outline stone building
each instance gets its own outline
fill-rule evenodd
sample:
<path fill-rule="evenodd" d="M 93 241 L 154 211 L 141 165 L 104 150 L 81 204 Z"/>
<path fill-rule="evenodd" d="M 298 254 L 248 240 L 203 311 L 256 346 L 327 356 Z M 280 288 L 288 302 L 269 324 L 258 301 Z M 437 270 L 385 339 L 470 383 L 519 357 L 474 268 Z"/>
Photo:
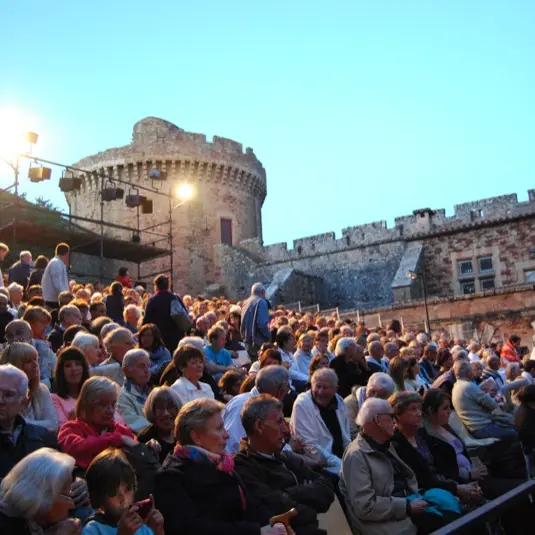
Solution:
<path fill-rule="evenodd" d="M 99 219 L 100 194 L 97 173 L 150 186 L 148 174 L 153 169 L 167 171 L 168 179 L 160 185 L 166 192 L 178 182 L 186 181 L 196 186 L 197 194 L 193 200 L 173 212 L 172 230 L 174 283 L 181 292 L 199 293 L 207 290 L 237 298 L 246 297 L 252 283 L 259 280 L 265 283 L 273 303 L 318 304 L 320 308 L 337 307 L 342 310 L 381 311 L 386 318 L 405 307 L 407 317 L 413 317 L 422 297 L 424 278 L 430 302 L 442 307 L 436 310 L 444 322 L 455 319 L 455 305 L 446 311 L 444 303 L 466 303 L 458 308 L 470 316 L 486 314 L 485 302 L 495 313 L 500 303 L 513 302 L 516 312 L 531 322 L 535 300 L 520 292 L 532 292 L 535 281 L 535 190 L 528 191 L 528 202 L 519 202 L 516 195 L 508 195 L 457 205 L 449 217 L 443 209 L 421 209 L 397 219 L 390 229 L 385 220 L 343 229 L 338 239 L 333 232 L 294 240 L 292 247 L 285 243 L 263 245 L 261 208 L 267 192 L 265 170 L 249 148 L 244 152 L 240 143 L 217 137 L 209 143 L 204 135 L 189 133 L 161 119 L 147 118 L 135 124 L 132 143 L 82 159 L 74 165 L 90 172 L 83 174 L 81 190 L 66 194 L 73 214 Z M 118 200 L 105 204 L 104 216 L 107 221 L 135 226 L 137 213 Z M 154 213 L 139 216 L 142 229 L 167 218 L 167 198 L 153 196 Z M 150 273 L 166 269 L 165 260 L 161 258 L 148 263 L 143 272 Z M 141 244 L 150 245 L 154 238 L 141 232 Z M 128 232 L 115 229 L 116 238 L 129 239 Z M 416 280 L 407 277 L 408 271 L 417 274 Z M 467 303 L 478 304 L 470 313 Z M 524 297 L 527 308 L 519 306 Z"/>
<path fill-rule="evenodd" d="M 107 150 L 77 162 L 72 166 L 89 171 L 83 174 L 75 173 L 82 179 L 80 189 L 66 194 L 72 215 L 100 220 L 101 184 L 100 175 L 159 189 L 165 193 L 171 192 L 176 185 L 185 182 L 194 186 L 196 194 L 193 199 L 172 211 L 172 259 L 175 288 L 182 292 L 200 293 L 208 286 L 219 281 L 220 277 L 215 260 L 215 245 L 221 243 L 232 246 L 248 239 L 262 240 L 261 208 L 266 195 L 266 178 L 264 169 L 249 147 L 244 151 L 241 144 L 229 139 L 214 137 L 212 142 L 208 142 L 205 135 L 187 132 L 164 120 L 148 117 L 134 125 L 132 142 L 128 145 Z M 138 191 L 153 201 L 152 213 L 139 212 L 139 226 L 137 208 L 127 208 L 124 199 L 105 202 L 103 206 L 103 218 L 106 222 L 129 227 L 145 229 L 168 220 L 169 201 L 167 197 Z M 144 275 L 164 271 L 170 268 L 169 257 L 146 263 L 138 277 L 144 279 Z M 149 233 L 140 232 L 141 244 L 151 245 L 156 242 L 160 248 L 168 243 Z M 119 229 L 105 229 L 105 232 L 123 240 L 132 240 L 132 232 Z M 149 180 L 149 174 L 153 169 L 167 173 L 167 181 Z M 97 232 L 99 225 L 78 220 L 80 224 Z M 137 189 L 125 187 L 125 195 L 138 193 Z M 136 267 L 123 262 L 135 277 Z M 158 226 L 159 233 L 169 231 L 169 226 Z"/>

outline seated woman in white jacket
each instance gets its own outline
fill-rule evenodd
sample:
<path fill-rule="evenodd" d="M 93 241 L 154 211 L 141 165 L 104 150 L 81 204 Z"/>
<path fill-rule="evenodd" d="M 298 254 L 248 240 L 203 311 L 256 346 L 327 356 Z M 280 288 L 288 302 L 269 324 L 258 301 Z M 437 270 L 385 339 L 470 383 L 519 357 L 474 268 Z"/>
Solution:
<path fill-rule="evenodd" d="M 201 382 L 200 380 L 204 372 L 204 355 L 202 351 L 191 345 L 185 345 L 177 349 L 173 357 L 173 361 L 181 376 L 171 387 L 178 395 L 182 404 L 183 405 L 192 400 L 203 398 L 215 398 L 212 388 L 206 383 Z"/>
<path fill-rule="evenodd" d="M 337 394 L 338 378 L 334 370 L 327 368 L 316 370 L 311 379 L 311 390 L 299 395 L 294 404 L 290 424 L 292 435 L 300 437 L 304 442 L 306 446 L 317 448 L 325 458 L 327 470 L 337 475 L 340 473 L 342 457 L 345 449 L 351 441 L 346 409 L 343 399 Z"/>
<path fill-rule="evenodd" d="M 150 384 L 150 369 L 151 363 L 149 355 L 144 349 L 134 349 L 127 352 L 124 356 L 122 364 L 122 368 L 125 378 L 125 382 L 120 391 L 117 402 L 117 411 L 134 434 L 138 433 L 150 425 L 144 414 L 144 405 L 152 388 Z"/>

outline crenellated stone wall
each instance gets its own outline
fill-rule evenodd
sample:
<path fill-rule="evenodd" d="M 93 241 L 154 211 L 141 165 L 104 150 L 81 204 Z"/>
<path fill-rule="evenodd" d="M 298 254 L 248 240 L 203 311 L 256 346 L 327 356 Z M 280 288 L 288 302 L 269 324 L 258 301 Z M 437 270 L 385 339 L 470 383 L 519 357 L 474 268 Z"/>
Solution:
<path fill-rule="evenodd" d="M 97 220 L 101 218 L 101 186 L 116 179 L 147 187 L 155 187 L 165 194 L 172 193 L 178 184 L 186 182 L 194 186 L 196 193 L 193 199 L 172 211 L 172 236 L 174 285 L 181 292 L 200 293 L 206 286 L 218 282 L 214 248 L 221 240 L 221 219 L 231 219 L 233 245 L 250 238 L 262 239 L 261 208 L 266 195 L 266 172 L 250 147 L 244 151 L 242 145 L 232 140 L 216 136 L 210 143 L 203 134 L 188 133 L 165 120 L 149 117 L 134 125 L 132 142 L 128 145 L 104 151 L 76 162 L 73 166 L 88 172 L 74 171 L 82 180 L 81 190 L 65 194 L 73 215 Z M 138 211 L 134 208 L 128 208 L 123 199 L 103 203 L 103 218 L 107 223 L 138 228 Z M 167 196 L 154 194 L 140 190 L 139 193 L 153 200 L 153 214 L 139 213 L 139 228 L 143 229 L 169 220 L 169 200 Z M 165 236 L 157 236 L 149 232 L 141 233 L 141 242 L 145 244 L 156 243 L 158 247 L 168 247 L 169 223 L 152 230 Z M 143 265 L 142 273 L 149 273 L 170 268 L 170 258 L 160 258 Z M 105 227 L 106 235 L 126 240 L 132 239 L 132 232 Z M 150 181 L 148 174 L 155 169 L 167 172 L 167 181 Z M 99 224 L 79 222 L 82 226 L 98 232 Z M 116 184 L 125 189 L 125 195 L 136 192 L 135 188 Z"/>

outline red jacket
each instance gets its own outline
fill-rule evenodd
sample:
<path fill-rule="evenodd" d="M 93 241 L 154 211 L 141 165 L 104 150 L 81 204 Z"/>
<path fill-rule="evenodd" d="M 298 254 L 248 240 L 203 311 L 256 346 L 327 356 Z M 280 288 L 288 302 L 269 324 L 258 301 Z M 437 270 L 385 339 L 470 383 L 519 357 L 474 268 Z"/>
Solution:
<path fill-rule="evenodd" d="M 115 280 L 121 283 L 123 287 L 130 288 L 132 288 L 133 282 L 131 277 L 129 276 L 120 276 L 118 275 Z"/>
<path fill-rule="evenodd" d="M 507 342 L 503 347 L 501 353 L 502 361 L 503 365 L 507 365 L 508 363 L 512 363 L 516 362 L 520 363 L 521 361 L 515 348 L 511 342 Z"/>
<path fill-rule="evenodd" d="M 96 428 L 81 420 L 75 419 L 66 422 L 61 428 L 58 435 L 58 442 L 62 451 L 72 456 L 75 460 L 77 466 L 86 469 L 94 458 L 105 449 L 109 447 L 115 447 L 119 448 L 123 446 L 122 436 L 127 436 L 131 438 L 135 438 L 133 434 L 129 428 L 116 422 L 113 429 L 108 432 L 100 433 Z"/>

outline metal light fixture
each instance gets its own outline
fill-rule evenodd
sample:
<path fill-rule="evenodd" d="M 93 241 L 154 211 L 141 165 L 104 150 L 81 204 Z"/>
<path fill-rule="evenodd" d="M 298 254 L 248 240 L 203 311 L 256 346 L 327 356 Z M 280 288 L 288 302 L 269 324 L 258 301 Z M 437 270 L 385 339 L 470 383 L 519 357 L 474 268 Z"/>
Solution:
<path fill-rule="evenodd" d="M 141 205 L 142 201 L 142 196 L 140 195 L 138 190 L 131 190 L 127 196 L 126 195 L 125 202 L 126 206 L 130 208 L 135 208 Z"/>
<path fill-rule="evenodd" d="M 45 180 L 49 180 L 51 177 L 52 169 L 45 167 L 30 167 L 28 172 L 28 176 L 31 182 L 36 183 L 41 182 Z"/>
<path fill-rule="evenodd" d="M 152 169 L 154 170 L 149 171 L 148 175 L 149 179 L 154 180 L 163 181 L 167 180 L 167 172 L 156 169 Z"/>
<path fill-rule="evenodd" d="M 102 197 L 103 201 L 110 202 L 115 200 L 124 198 L 124 189 L 120 188 L 117 188 L 115 184 L 110 180 L 103 189 L 102 192 Z"/>
<path fill-rule="evenodd" d="M 72 171 L 67 169 L 62 176 L 59 181 L 59 186 L 61 191 L 66 193 L 78 190 L 81 188 L 81 178 L 75 177 Z"/>

